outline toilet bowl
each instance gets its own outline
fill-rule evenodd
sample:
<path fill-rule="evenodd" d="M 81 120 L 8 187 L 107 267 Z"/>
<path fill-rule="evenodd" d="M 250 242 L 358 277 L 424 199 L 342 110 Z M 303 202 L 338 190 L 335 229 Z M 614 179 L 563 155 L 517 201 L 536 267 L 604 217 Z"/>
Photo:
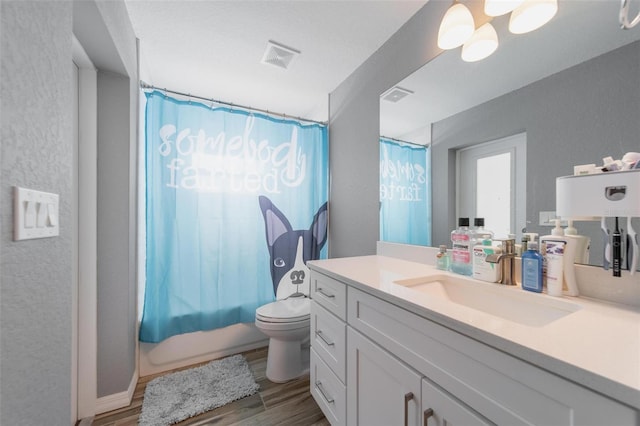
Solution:
<path fill-rule="evenodd" d="M 309 367 L 310 307 L 310 301 L 308 297 L 300 296 L 276 301 L 260 307 L 256 311 L 255 325 L 270 338 L 268 351 L 266 375 L 269 380 L 280 383 L 294 379 L 308 373 Z"/>

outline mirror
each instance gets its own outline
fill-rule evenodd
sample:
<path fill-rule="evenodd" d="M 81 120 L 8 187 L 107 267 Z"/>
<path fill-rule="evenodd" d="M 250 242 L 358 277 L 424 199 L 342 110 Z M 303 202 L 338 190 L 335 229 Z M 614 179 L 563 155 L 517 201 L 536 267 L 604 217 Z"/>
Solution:
<path fill-rule="evenodd" d="M 555 211 L 555 178 L 573 174 L 573 165 L 594 163 L 601 166 L 603 157 L 612 156 L 617 159 L 627 152 L 640 150 L 640 29 L 622 30 L 618 22 L 619 2 L 603 0 L 585 2 L 560 0 L 558 14 L 542 28 L 527 34 L 515 35 L 508 32 L 508 15 L 494 18 L 492 22 L 498 34 L 499 46 L 494 54 L 479 62 L 467 63 L 460 59 L 460 48 L 446 51 L 394 86 L 414 92 L 396 103 L 383 99 L 393 88 L 382 93 L 380 103 L 380 135 L 415 143 L 431 144 L 432 208 L 432 246 L 451 245 L 448 234 L 456 227 L 456 153 L 460 149 L 522 133 L 526 133 L 526 212 L 524 222 L 515 224 L 518 234 L 524 230 L 546 236 L 551 233 L 551 225 L 540 225 L 540 213 Z M 589 264 L 602 265 L 602 240 L 599 221 L 574 223 L 580 234 L 592 238 Z M 640 228 L 640 219 L 632 219 L 636 233 Z M 614 230 L 613 217 L 606 222 L 609 229 Z"/>

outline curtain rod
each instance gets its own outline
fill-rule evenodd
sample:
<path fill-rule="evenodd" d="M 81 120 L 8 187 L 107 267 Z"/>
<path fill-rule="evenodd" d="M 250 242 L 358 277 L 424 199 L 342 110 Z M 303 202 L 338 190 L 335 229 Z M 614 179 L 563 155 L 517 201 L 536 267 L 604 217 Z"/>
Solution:
<path fill-rule="evenodd" d="M 177 95 L 206 101 L 222 105 L 258 112 L 264 113 L 272 116 L 281 117 L 287 119 L 294 119 L 300 121 L 318 124 L 326 126 L 328 122 L 323 122 L 315 120 L 298 117 L 270 111 L 263 109 L 231 103 L 204 97 L 158 87 L 151 85 L 143 81 L 140 81 L 140 87 L 143 89 L 157 90 L 163 92 Z"/>
<path fill-rule="evenodd" d="M 413 142 L 406 141 L 394 138 L 381 135 L 380 138 L 390 140 L 396 142 L 412 145 L 422 147 L 428 147 L 431 145 L 429 144 L 421 144 Z"/>

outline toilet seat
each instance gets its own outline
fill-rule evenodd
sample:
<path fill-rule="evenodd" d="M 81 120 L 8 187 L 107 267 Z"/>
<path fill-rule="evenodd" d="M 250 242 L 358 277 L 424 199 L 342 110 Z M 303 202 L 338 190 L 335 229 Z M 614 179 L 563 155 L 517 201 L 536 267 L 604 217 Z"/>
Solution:
<path fill-rule="evenodd" d="M 310 319 L 310 299 L 306 297 L 294 297 L 288 299 L 280 300 L 264 305 L 256 309 L 256 319 L 263 322 L 276 323 L 288 323 L 301 322 Z"/>

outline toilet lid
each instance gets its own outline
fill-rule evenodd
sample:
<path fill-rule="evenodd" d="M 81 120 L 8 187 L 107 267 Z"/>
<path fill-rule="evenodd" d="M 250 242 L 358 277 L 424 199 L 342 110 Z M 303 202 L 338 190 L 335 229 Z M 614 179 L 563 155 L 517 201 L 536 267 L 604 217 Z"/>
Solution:
<path fill-rule="evenodd" d="M 295 297 L 290 299 L 279 300 L 259 307 L 256 311 L 256 318 L 268 322 L 290 322 L 301 321 L 310 318 L 310 299 L 306 297 Z"/>

